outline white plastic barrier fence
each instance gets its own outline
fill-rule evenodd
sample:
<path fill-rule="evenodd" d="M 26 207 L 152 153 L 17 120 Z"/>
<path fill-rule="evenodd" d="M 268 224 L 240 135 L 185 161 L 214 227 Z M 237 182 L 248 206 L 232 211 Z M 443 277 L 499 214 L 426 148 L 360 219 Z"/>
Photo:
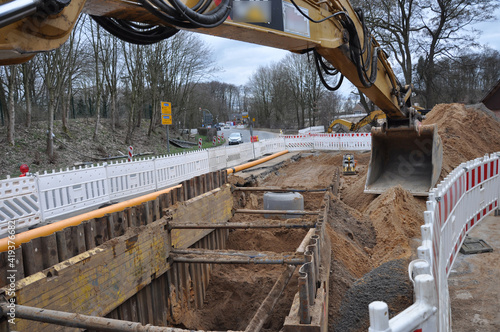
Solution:
<path fill-rule="evenodd" d="M 360 151 L 371 150 L 371 133 L 345 133 L 343 134 L 317 134 L 313 135 L 314 141 L 314 148 L 320 150 L 343 150 Z"/>
<path fill-rule="evenodd" d="M 290 151 L 310 150 L 314 149 L 314 137 L 308 134 L 303 134 L 301 135 L 290 135 L 284 136 L 286 149 Z"/>
<path fill-rule="evenodd" d="M 324 126 L 316 126 L 312 127 L 308 127 L 303 129 L 301 129 L 297 132 L 300 134 L 317 133 L 324 133 L 325 131 Z"/>
<path fill-rule="evenodd" d="M 37 182 L 35 178 L 30 176 L 25 177 L 9 178 L 0 181 L 0 234 L 7 234 L 9 226 L 28 227 L 37 224 L 42 221 L 41 214 Z"/>
<path fill-rule="evenodd" d="M 292 135 L 284 136 L 286 149 L 291 151 L 310 150 L 314 149 L 319 150 L 333 150 L 338 151 L 342 150 L 359 151 L 371 150 L 371 133 L 345 133 L 343 134 L 314 134 Z"/>
<path fill-rule="evenodd" d="M 436 295 L 435 311 L 437 315 L 434 323 L 430 323 L 422 317 L 415 319 L 419 324 L 407 329 L 396 329 L 393 324 L 410 319 L 406 310 L 389 321 L 389 330 L 377 322 L 382 318 L 380 314 L 372 314 L 372 305 L 379 306 L 372 303 L 370 307 L 370 332 L 387 331 L 451 331 L 451 321 L 450 302 L 448 288 L 448 277 L 463 241 L 470 230 L 492 211 L 498 209 L 498 202 L 500 194 L 499 160 L 500 152 L 489 155 L 463 163 L 452 171 L 437 187 L 431 190 L 427 203 L 427 209 L 424 213 L 425 225 L 421 226 L 422 244 L 418 249 L 419 261 L 424 262 L 427 267 L 423 269 L 423 275 L 427 275 L 434 281 L 431 289 Z M 410 266 L 414 265 L 417 261 L 413 261 Z"/>

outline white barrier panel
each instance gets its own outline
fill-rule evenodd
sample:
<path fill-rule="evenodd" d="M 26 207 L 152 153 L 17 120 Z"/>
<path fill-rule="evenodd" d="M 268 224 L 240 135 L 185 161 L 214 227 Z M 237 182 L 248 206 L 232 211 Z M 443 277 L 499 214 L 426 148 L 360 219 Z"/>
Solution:
<path fill-rule="evenodd" d="M 41 213 L 36 178 L 29 176 L 24 177 L 10 178 L 0 181 L 0 234 L 6 234 L 8 231 L 9 221 L 15 221 L 15 225 L 11 223 L 11 227 L 22 228 L 31 226 L 41 222 Z"/>
<path fill-rule="evenodd" d="M 109 187 L 109 199 L 114 200 L 122 198 L 122 197 L 135 195 L 156 189 L 156 180 L 155 175 L 154 160 L 150 159 L 144 160 L 137 160 L 133 162 L 122 162 L 106 165 L 105 166 Z"/>
<path fill-rule="evenodd" d="M 371 149 L 371 133 L 347 133 L 343 134 L 316 134 L 294 135 L 284 136 L 285 140 L 286 149 L 293 151 L 312 149 L 321 150 L 334 150 L 338 151 L 345 150 L 354 150 L 363 151 Z"/>
<path fill-rule="evenodd" d="M 310 150 L 314 149 L 314 139 L 311 135 L 307 134 L 303 134 L 305 135 L 290 135 L 284 136 L 286 149 L 290 151 Z"/>
<path fill-rule="evenodd" d="M 223 147 L 208 149 L 210 172 L 216 171 L 218 170 L 227 168 L 227 162 L 226 149 L 223 145 Z"/>
<path fill-rule="evenodd" d="M 97 165 L 88 167 L 57 172 L 47 173 L 37 176 L 38 180 L 38 188 L 42 213 L 44 220 L 67 213 L 76 211 L 88 207 L 100 205 L 109 201 L 109 189 L 107 185 L 106 167 Z"/>

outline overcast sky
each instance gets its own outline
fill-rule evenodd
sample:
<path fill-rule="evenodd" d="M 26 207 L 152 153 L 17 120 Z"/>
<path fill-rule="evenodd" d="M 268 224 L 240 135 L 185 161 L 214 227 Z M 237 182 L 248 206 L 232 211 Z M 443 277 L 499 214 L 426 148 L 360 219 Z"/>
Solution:
<path fill-rule="evenodd" d="M 237 86 L 246 84 L 259 67 L 268 65 L 280 61 L 290 52 L 243 42 L 200 34 L 201 38 L 214 50 L 216 61 L 215 65 L 222 70 L 215 73 L 213 79 L 219 81 L 237 85 Z M 496 12 L 496 21 L 477 24 L 473 26 L 483 32 L 479 40 L 481 43 L 489 45 L 492 48 L 500 51 L 500 8 Z M 354 86 L 348 82 L 344 81 L 341 91 L 346 96 Z"/>

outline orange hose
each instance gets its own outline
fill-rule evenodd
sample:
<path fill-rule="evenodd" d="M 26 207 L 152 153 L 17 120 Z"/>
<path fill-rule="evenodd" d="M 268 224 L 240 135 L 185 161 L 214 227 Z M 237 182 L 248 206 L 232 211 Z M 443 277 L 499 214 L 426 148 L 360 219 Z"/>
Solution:
<path fill-rule="evenodd" d="M 44 236 L 47 236 L 67 227 L 79 225 L 83 221 L 102 217 L 108 214 L 124 210 L 126 208 L 134 206 L 156 199 L 159 195 L 170 192 L 172 189 L 183 187 L 179 183 L 179 185 L 132 199 L 115 204 L 99 209 L 69 218 L 47 225 L 31 230 L 26 231 L 15 235 L 15 240 L 13 241 L 7 237 L 0 240 L 0 252 L 5 252 L 14 241 L 15 247 L 19 247 L 23 243 L 29 242 L 33 239 Z"/>
<path fill-rule="evenodd" d="M 289 152 L 288 150 L 284 150 L 284 151 L 279 152 L 263 158 L 258 160 L 254 161 L 244 164 L 231 168 L 227 168 L 227 174 L 229 174 L 243 170 L 249 168 L 280 156 L 285 154 Z"/>

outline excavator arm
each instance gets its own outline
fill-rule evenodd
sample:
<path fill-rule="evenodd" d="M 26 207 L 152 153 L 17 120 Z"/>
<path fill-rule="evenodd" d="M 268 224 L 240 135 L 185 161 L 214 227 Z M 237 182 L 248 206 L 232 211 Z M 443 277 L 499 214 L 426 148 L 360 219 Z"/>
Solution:
<path fill-rule="evenodd" d="M 365 25 L 362 11 L 354 9 L 347 0 L 273 0 L 267 1 L 225 0 L 9 0 L 0 0 L 0 64 L 4 65 L 25 62 L 38 52 L 48 51 L 59 47 L 66 41 L 79 16 L 83 13 L 90 15 L 104 28 L 113 34 L 129 42 L 140 44 L 154 43 L 171 36 L 181 29 L 283 49 L 298 53 L 313 52 L 318 71 L 321 75 L 338 73 L 353 83 L 387 115 L 389 126 L 377 135 L 385 136 L 384 145 L 391 130 L 395 128 L 413 138 L 426 131 L 421 130 L 419 113 L 410 107 L 411 87 L 399 83 L 384 53 Z M 379 177 L 395 166 L 386 161 L 393 158 L 380 150 L 376 155 L 372 155 L 372 163 L 379 162 L 372 175 Z M 410 190 L 416 194 L 426 192 L 435 180 L 429 179 L 425 184 L 426 189 Z M 381 192 L 387 188 L 380 189 L 367 182 L 367 190 Z M 389 180 L 391 185 L 398 183 L 398 179 Z M 332 90 L 339 87 L 327 87 Z M 426 168 L 435 166 L 426 164 Z"/>

